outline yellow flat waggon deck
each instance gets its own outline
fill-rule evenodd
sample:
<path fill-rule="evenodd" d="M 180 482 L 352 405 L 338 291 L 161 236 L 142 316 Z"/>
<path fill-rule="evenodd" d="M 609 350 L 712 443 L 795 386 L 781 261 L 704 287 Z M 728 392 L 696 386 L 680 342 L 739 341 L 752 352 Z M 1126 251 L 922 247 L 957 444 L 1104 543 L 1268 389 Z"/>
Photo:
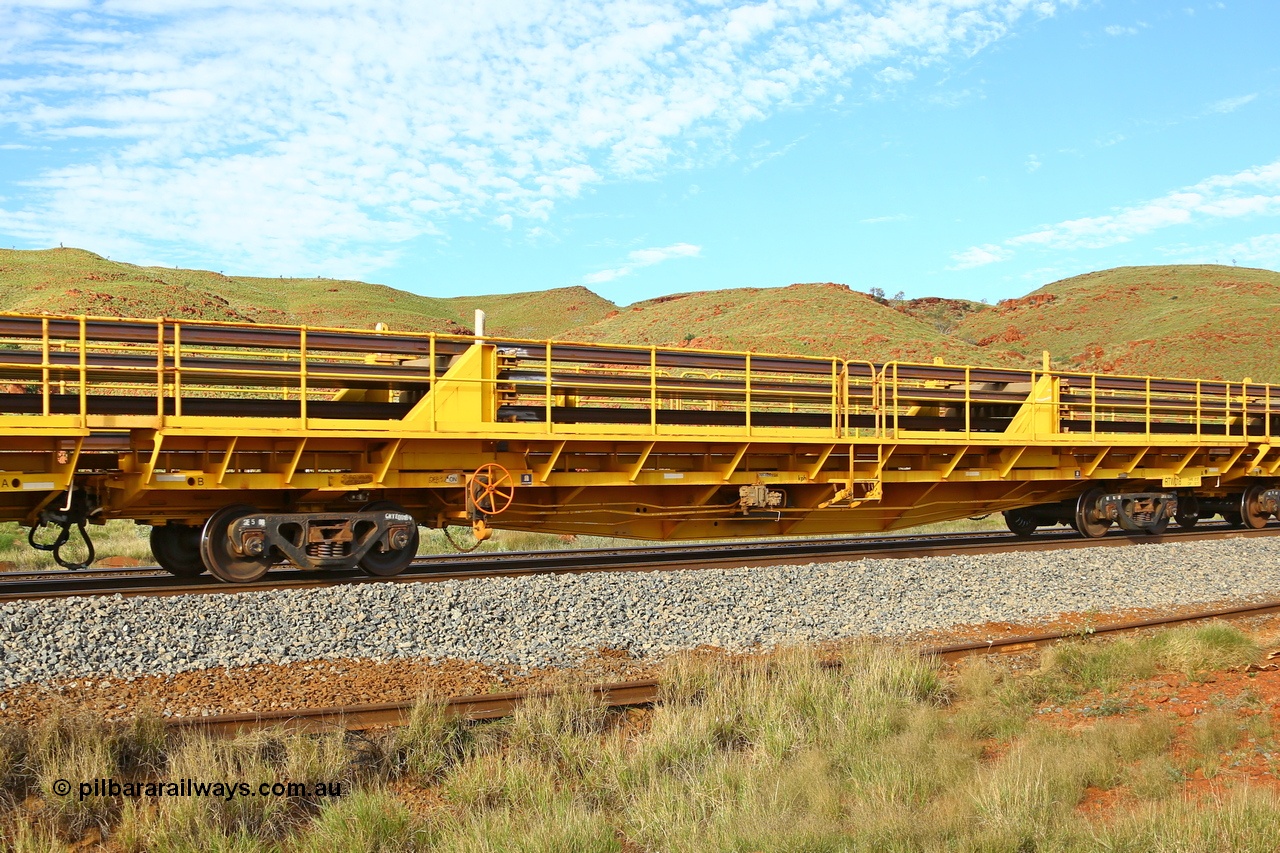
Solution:
<path fill-rule="evenodd" d="M 1161 532 L 1171 519 L 1185 526 L 1217 512 L 1236 525 L 1260 527 L 1276 512 L 1280 400 L 1268 384 L 1082 373 L 1038 370 L 892 362 L 876 364 L 828 358 L 393 332 L 203 322 L 0 314 L 0 519 L 61 529 L 120 517 L 151 525 L 155 555 L 169 571 L 244 580 L 283 560 L 311 567 L 360 565 L 374 574 L 394 574 L 414 555 L 418 526 L 496 528 L 662 539 L 710 538 L 871 532 L 1002 511 L 1015 533 L 1064 522 L 1093 537 L 1114 523 L 1134 531 Z"/>

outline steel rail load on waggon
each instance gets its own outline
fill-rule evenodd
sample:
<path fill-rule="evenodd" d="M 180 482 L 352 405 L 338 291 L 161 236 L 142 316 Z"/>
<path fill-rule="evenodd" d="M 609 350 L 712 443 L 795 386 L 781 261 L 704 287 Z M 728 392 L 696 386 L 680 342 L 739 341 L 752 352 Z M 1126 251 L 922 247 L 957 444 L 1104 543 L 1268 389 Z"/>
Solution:
<path fill-rule="evenodd" d="M 1027 370 L 573 343 L 433 334 L 170 320 L 0 315 L 0 500 L 0 519 L 29 525 L 31 543 L 76 566 L 62 554 L 74 528 L 119 517 L 150 525 L 157 561 L 174 574 L 210 573 L 229 581 L 255 580 L 278 561 L 314 568 L 359 566 L 373 575 L 395 575 L 413 558 L 420 526 L 470 525 L 481 538 L 494 528 L 661 539 L 715 538 L 872 532 L 1001 511 L 1018 535 L 1063 522 L 1094 538 L 1113 525 L 1153 533 L 1218 513 L 1236 526 L 1262 527 L 1278 508 L 1280 455 L 1271 442 L 1280 429 L 1280 396 L 1263 383 L 1102 375 L 1048 369 Z"/>

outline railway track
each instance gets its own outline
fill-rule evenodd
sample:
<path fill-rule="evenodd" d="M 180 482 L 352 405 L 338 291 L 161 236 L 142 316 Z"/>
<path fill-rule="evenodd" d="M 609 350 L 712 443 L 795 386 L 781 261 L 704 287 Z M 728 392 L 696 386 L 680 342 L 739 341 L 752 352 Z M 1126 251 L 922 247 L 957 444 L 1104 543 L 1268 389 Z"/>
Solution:
<path fill-rule="evenodd" d="M 175 730 L 199 730 L 223 737 L 260 729 L 277 728 L 294 732 L 320 732 L 339 727 L 354 731 L 405 725 L 412 713 L 413 701 L 362 705 L 177 718 L 168 721 L 166 725 Z M 1117 636 L 1157 628 L 1178 626 L 1216 620 L 1235 620 L 1280 613 L 1280 599 L 1262 603 L 1097 626 L 1084 633 L 1078 630 L 1034 634 L 924 648 L 919 654 L 950 662 L 976 655 L 1019 654 L 1067 640 Z M 473 720 L 490 720 L 512 715 L 524 702 L 548 697 L 554 692 L 546 689 L 450 698 L 445 704 L 450 714 Z M 652 705 L 660 701 L 660 681 L 652 679 L 596 685 L 586 688 L 612 708 Z"/>
<path fill-rule="evenodd" d="M 0 577 L 0 601 L 97 595 L 154 596 L 189 594 L 221 594 L 252 591 L 302 589 L 353 583 L 403 583 L 607 571 L 650 571 L 716 569 L 806 563 L 820 560 L 946 556 L 1201 541 L 1223 536 L 1254 537 L 1280 535 L 1280 523 L 1254 530 L 1212 524 L 1153 536 L 1115 531 L 1100 539 L 1085 539 L 1068 530 L 1043 532 L 1024 539 L 1002 532 L 980 533 L 957 536 L 950 534 L 830 538 L 811 540 L 766 540 L 757 542 L 635 547 L 551 552 L 505 552 L 420 558 L 397 577 L 371 577 L 358 570 L 321 572 L 284 568 L 274 569 L 263 580 L 246 584 L 223 583 L 207 577 L 187 578 L 171 576 L 154 567 L 93 570 L 8 573 Z"/>

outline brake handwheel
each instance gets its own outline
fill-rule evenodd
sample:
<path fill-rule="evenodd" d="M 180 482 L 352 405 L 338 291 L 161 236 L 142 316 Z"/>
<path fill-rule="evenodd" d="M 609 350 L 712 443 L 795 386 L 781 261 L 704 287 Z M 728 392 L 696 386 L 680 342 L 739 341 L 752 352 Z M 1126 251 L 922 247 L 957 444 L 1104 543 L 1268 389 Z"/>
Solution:
<path fill-rule="evenodd" d="M 478 468 L 471 476 L 468 483 L 468 496 L 471 506 L 482 515 L 490 516 L 500 514 L 510 506 L 514 499 L 515 483 L 509 471 L 496 463 L 486 463 Z"/>

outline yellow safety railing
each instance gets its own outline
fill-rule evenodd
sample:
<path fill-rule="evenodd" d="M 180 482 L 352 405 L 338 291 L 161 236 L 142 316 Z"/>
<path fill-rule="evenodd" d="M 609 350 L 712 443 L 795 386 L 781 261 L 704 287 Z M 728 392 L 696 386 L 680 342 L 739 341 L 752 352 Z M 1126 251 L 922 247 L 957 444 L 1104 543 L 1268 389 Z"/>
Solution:
<path fill-rule="evenodd" d="M 805 430 L 803 434 L 883 438 L 923 431 L 969 438 L 1003 432 L 1025 406 L 1042 407 L 1049 430 L 1089 436 L 1116 435 L 1271 440 L 1273 429 L 1273 386 L 1264 383 L 980 367 L 893 361 L 882 365 L 830 358 L 637 346 L 567 343 L 486 336 L 486 344 L 496 348 L 497 370 L 490 375 L 451 376 L 446 358 L 459 356 L 476 342 L 473 337 L 430 333 L 380 333 L 327 328 L 166 320 L 0 315 L 0 379 L 39 399 L 0 411 L 0 416 L 76 416 L 83 427 L 104 398 L 153 397 L 157 419 L 209 410 L 208 399 L 296 401 L 296 417 L 303 426 L 342 390 L 376 389 L 400 411 L 424 395 L 431 397 L 425 428 L 441 429 L 440 395 L 431 392 L 447 381 L 477 388 L 492 401 L 495 420 L 500 404 L 523 421 L 541 423 L 549 434 L 562 428 L 563 419 L 648 426 L 650 434 L 697 422 L 697 412 L 706 412 L 706 424 L 751 435 L 774 426 Z M 117 402 L 119 411 L 136 411 Z"/>

